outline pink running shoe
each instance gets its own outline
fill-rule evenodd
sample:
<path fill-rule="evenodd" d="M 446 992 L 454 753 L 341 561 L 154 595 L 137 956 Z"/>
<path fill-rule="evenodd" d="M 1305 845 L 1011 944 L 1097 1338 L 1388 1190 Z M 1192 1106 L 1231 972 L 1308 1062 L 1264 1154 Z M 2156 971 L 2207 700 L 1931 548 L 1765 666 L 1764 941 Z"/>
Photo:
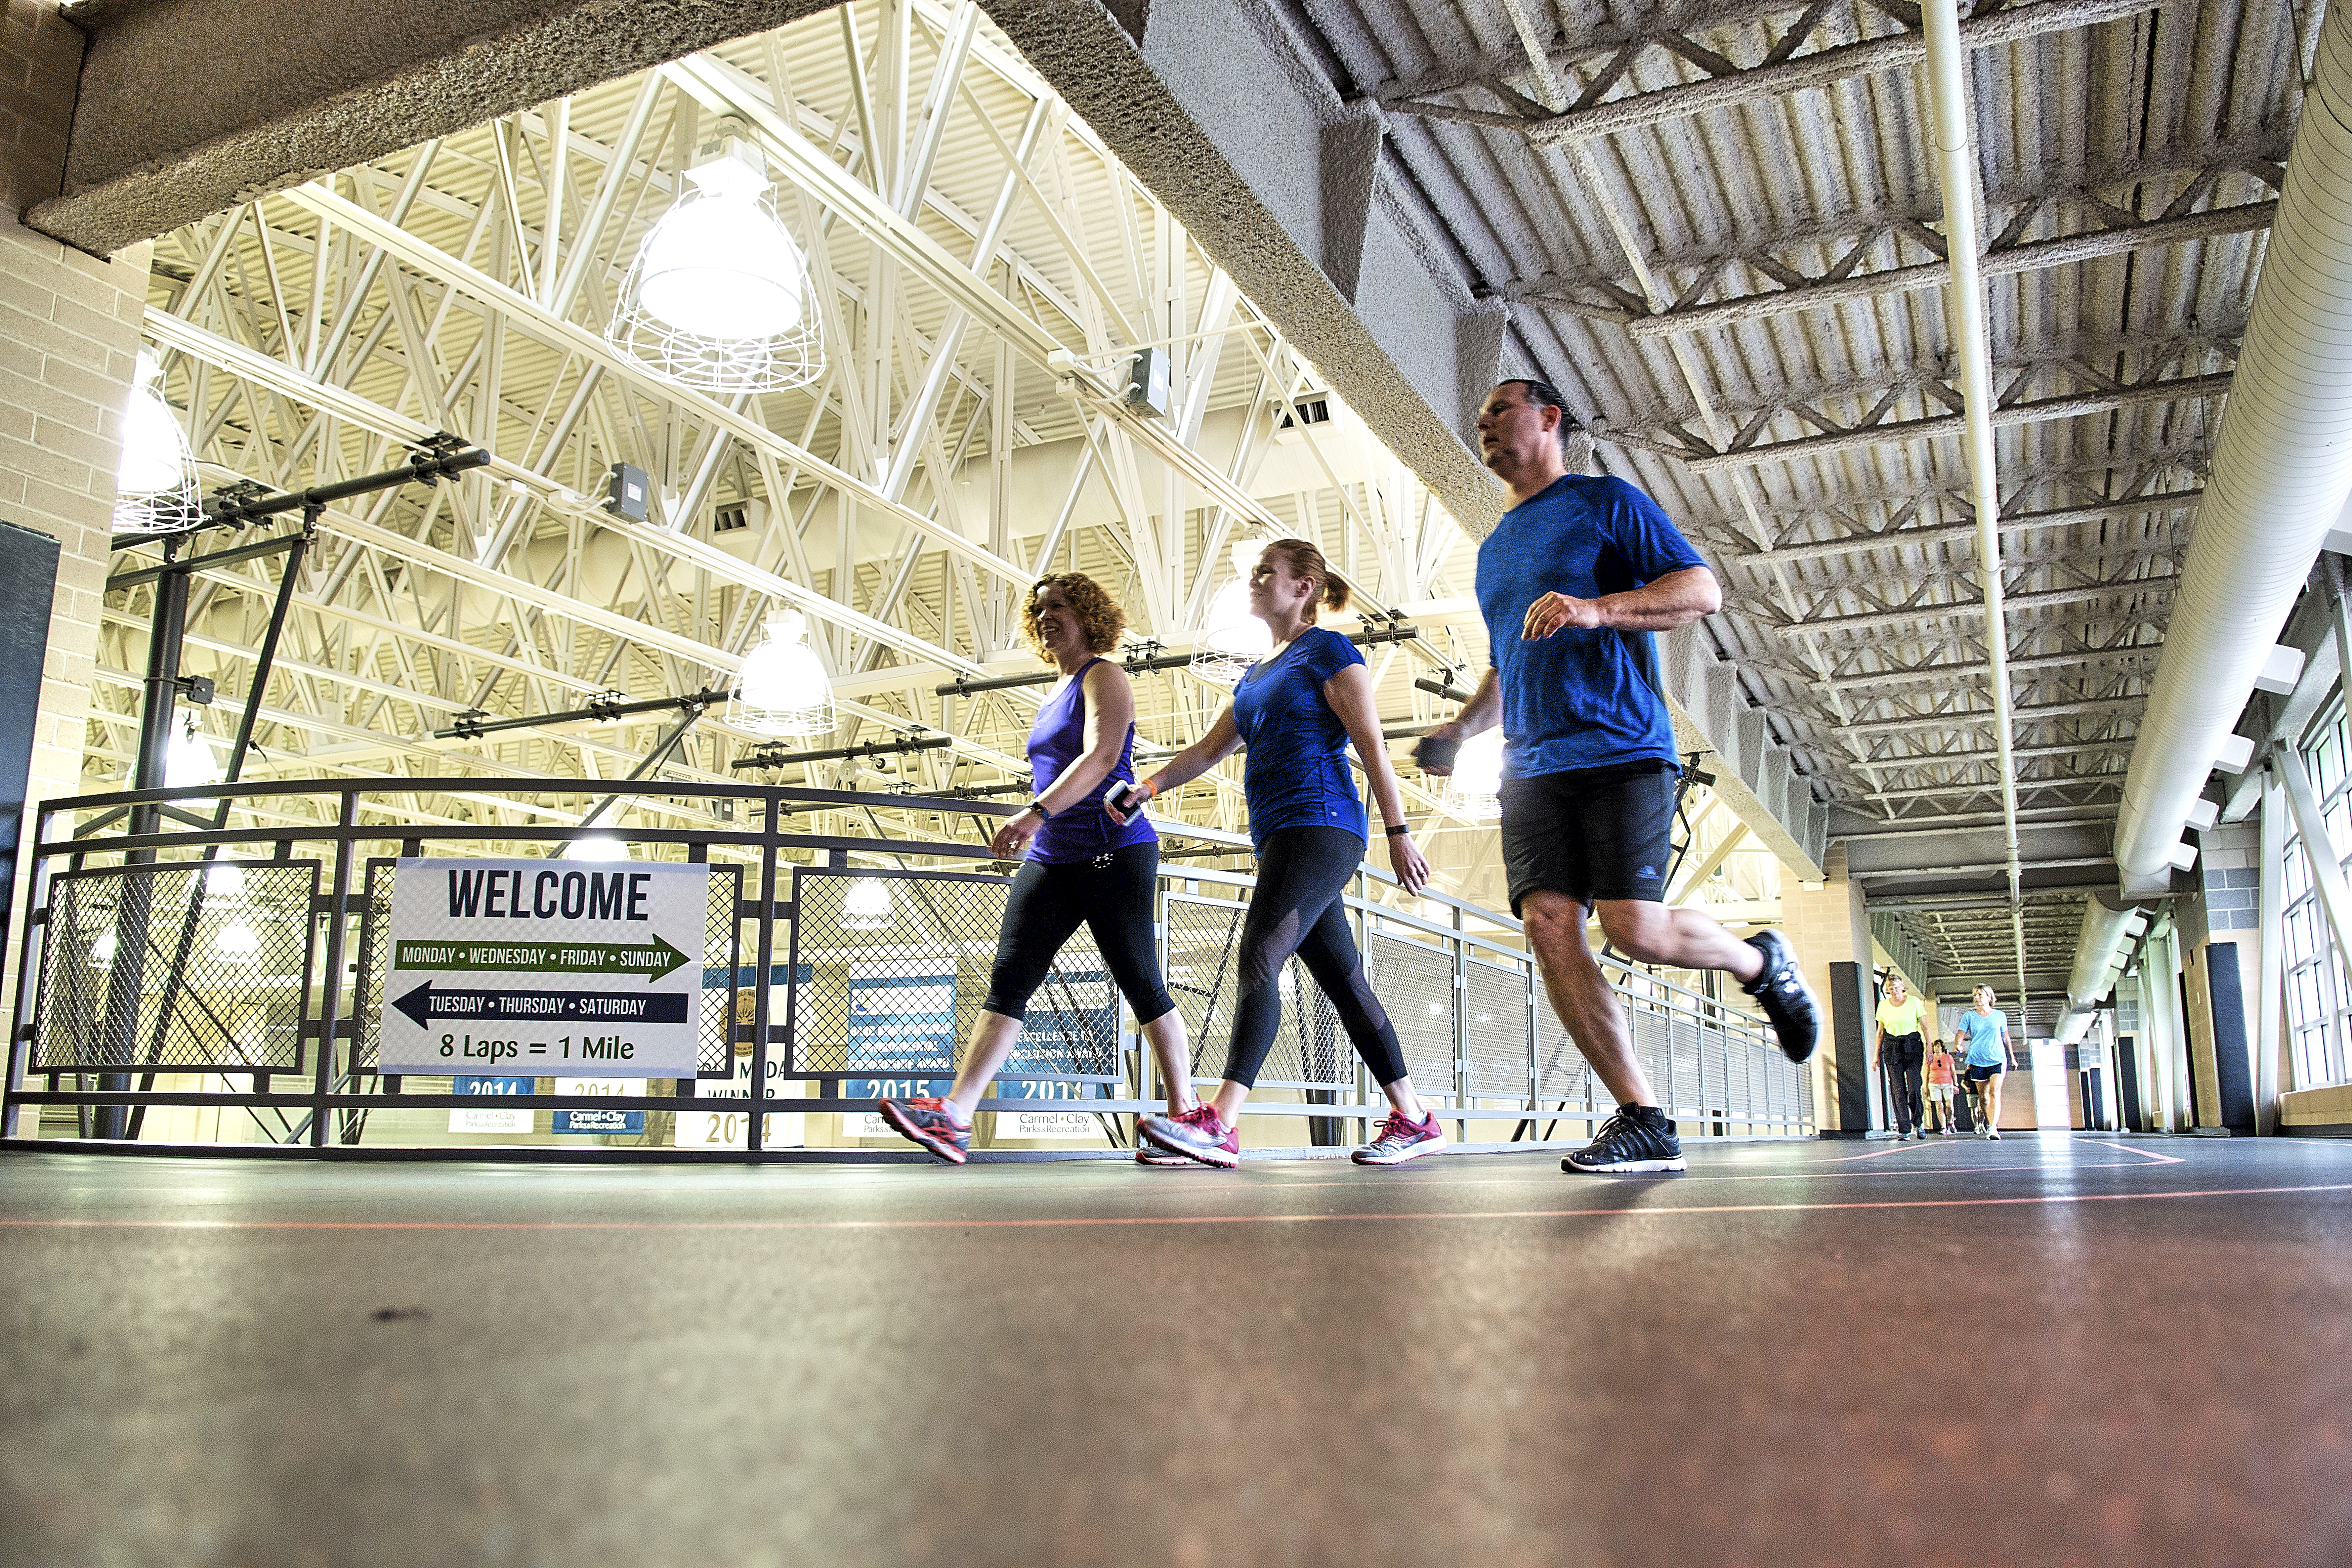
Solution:
<path fill-rule="evenodd" d="M 967 1163 L 972 1127 L 970 1121 L 958 1122 L 943 1100 L 929 1098 L 881 1100 L 878 1112 L 892 1128 L 935 1156 L 957 1164 Z"/>
<path fill-rule="evenodd" d="M 1177 1116 L 1148 1116 L 1138 1119 L 1138 1130 L 1141 1138 L 1156 1148 L 1192 1162 L 1223 1169 L 1234 1169 L 1239 1162 L 1238 1129 L 1225 1124 L 1212 1104 L 1204 1102 L 1192 1111 Z"/>
<path fill-rule="evenodd" d="M 1135 1161 L 1139 1164 L 1162 1168 L 1189 1167 L 1198 1163 L 1188 1156 L 1171 1152 L 1157 1146 L 1139 1135 L 1135 1149 Z M 1196 1121 L 1202 1107 L 1196 1106 L 1193 1110 L 1180 1113 L 1171 1113 L 1170 1121 Z"/>
<path fill-rule="evenodd" d="M 1369 1165 L 1396 1165 L 1444 1149 L 1448 1142 L 1433 1110 L 1426 1112 L 1423 1120 L 1416 1122 L 1394 1110 L 1383 1123 L 1379 1135 L 1369 1145 L 1353 1150 L 1350 1157 L 1356 1163 Z"/>

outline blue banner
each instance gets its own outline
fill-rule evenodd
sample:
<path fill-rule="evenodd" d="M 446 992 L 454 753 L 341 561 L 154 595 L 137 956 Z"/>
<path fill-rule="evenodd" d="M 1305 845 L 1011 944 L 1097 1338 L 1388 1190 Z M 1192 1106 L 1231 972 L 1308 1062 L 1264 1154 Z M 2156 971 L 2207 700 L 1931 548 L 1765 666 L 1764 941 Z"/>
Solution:
<path fill-rule="evenodd" d="M 555 1133 L 596 1133 L 642 1135 L 645 1130 L 645 1113 L 641 1110 L 593 1109 L 554 1111 L 552 1130 Z"/>
<path fill-rule="evenodd" d="M 451 1079 L 452 1092 L 458 1094 L 488 1095 L 530 1095 L 535 1092 L 537 1079 L 528 1077 L 458 1075 Z"/>

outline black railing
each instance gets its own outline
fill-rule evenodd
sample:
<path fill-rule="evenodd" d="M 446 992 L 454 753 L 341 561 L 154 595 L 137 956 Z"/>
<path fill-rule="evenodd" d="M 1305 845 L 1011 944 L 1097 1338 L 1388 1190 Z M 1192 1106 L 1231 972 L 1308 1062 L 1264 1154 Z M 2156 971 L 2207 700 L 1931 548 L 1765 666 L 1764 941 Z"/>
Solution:
<path fill-rule="evenodd" d="M 714 784 L 617 784 L 444 778 L 249 784 L 55 799 L 39 807 L 28 856 L 31 914 L 20 946 L 0 1137 L 38 1138 L 45 1111 L 72 1107 L 79 1131 L 129 1131 L 83 1147 L 189 1142 L 153 1132 L 150 1113 L 215 1110 L 250 1136 L 216 1138 L 226 1149 L 415 1150 L 443 1140 L 392 1125 L 399 1113 L 464 1109 L 585 1114 L 588 1125 L 694 1115 L 726 1159 L 880 1158 L 884 1151 L 771 1147 L 779 1117 L 871 1112 L 879 1095 L 948 1079 L 984 991 L 1009 877 L 991 864 L 986 832 L 1019 805 L 965 798 Z M 594 830 L 644 859 L 709 865 L 698 1046 L 694 1077 L 648 1078 L 645 1093 L 541 1092 L 551 1069 L 529 1065 L 530 1091 L 488 1097 L 415 1084 L 381 1067 L 393 868 L 402 857 L 551 857 L 590 834 L 583 827 L 419 820 L 415 798 L 453 790 L 535 807 L 565 790 L 633 804 L 638 826 Z M 1553 1026 L 1510 920 L 1435 894 L 1405 910 L 1370 898 L 1381 877 L 1367 869 L 1349 901 L 1376 986 L 1399 1021 L 1418 1087 L 1455 1124 L 1592 1123 L 1612 1107 Z M 1689 1131 L 1748 1135 L 1809 1131 L 1810 1089 L 1750 1016 L 1642 973 L 1622 983 L 1645 1063 Z M 1157 1107 L 1163 1089 L 1083 932 L 1031 1006 L 1024 1040 L 984 1111 L 1087 1115 L 1115 1145 L 1130 1113 Z M 1185 852 L 1235 858 L 1234 869 L 1171 858 L 1153 913 L 1170 983 L 1192 1032 L 1196 1078 L 1213 1078 L 1232 1008 L 1231 933 L 1251 886 L 1244 839 L 1163 823 Z M 1328 1133 L 1385 1113 L 1303 970 L 1291 979 L 1283 1037 L 1253 1113 L 1307 1117 Z M 583 1145 L 465 1145 L 472 1157 L 578 1156 Z M 171 820 L 245 825 L 119 833 L 158 816 L 139 806 L 204 807 Z M 639 1144 L 599 1150 L 606 1158 L 698 1158 L 694 1150 Z M 158 1088 L 159 1079 L 196 1074 L 220 1088 Z"/>

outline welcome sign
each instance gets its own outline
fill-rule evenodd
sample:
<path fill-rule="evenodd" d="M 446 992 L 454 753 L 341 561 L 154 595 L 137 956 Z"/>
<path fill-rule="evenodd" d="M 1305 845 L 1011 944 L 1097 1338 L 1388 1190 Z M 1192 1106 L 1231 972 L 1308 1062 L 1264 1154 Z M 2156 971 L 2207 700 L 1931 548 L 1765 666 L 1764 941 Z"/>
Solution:
<path fill-rule="evenodd" d="M 605 1078 L 692 1077 L 698 1069 L 702 952 L 709 868 L 704 865 L 404 858 L 395 869 L 380 1050 L 380 1069 L 385 1073 L 510 1074 Z"/>

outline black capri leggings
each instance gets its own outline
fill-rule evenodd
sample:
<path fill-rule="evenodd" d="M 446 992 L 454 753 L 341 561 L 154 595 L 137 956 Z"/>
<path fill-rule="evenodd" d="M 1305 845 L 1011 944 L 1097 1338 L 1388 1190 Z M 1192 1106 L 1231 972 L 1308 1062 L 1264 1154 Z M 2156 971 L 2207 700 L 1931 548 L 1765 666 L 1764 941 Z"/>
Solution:
<path fill-rule="evenodd" d="M 1394 1026 L 1372 993 L 1347 922 L 1342 893 L 1363 858 L 1366 842 L 1349 830 L 1318 826 L 1281 828 L 1269 837 L 1259 858 L 1257 884 L 1242 925 L 1238 960 L 1239 994 L 1224 1078 L 1253 1088 L 1280 1023 L 1279 974 L 1294 951 L 1332 1003 L 1351 1041 L 1380 1085 L 1386 1086 L 1408 1076 Z"/>
<path fill-rule="evenodd" d="M 1095 859 L 1067 863 L 1025 862 L 1014 875 L 983 1009 L 1014 1020 L 1024 1018 L 1026 1004 L 1049 973 L 1058 952 L 1082 921 L 1088 927 L 1108 969 L 1141 1026 L 1174 1011 L 1175 1004 L 1166 989 L 1152 942 L 1152 909 L 1159 850 L 1156 841 L 1126 846 Z"/>

